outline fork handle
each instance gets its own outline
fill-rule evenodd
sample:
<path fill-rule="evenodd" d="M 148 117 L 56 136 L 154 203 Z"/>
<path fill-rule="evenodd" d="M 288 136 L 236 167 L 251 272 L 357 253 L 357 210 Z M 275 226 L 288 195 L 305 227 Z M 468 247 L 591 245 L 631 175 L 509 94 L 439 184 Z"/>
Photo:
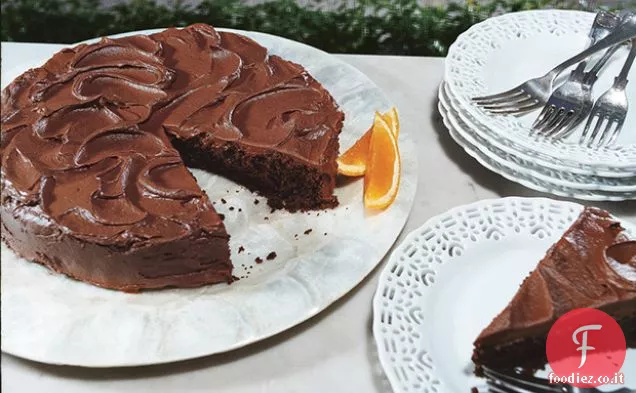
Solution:
<path fill-rule="evenodd" d="M 609 393 L 633 393 L 634 391 L 633 389 L 627 388 L 619 388 L 619 389 L 612 391 L 607 392 Z"/>
<path fill-rule="evenodd" d="M 597 13 L 597 14 L 593 23 L 593 26 L 589 33 L 590 41 L 588 47 L 594 45 L 598 40 L 607 36 L 618 24 L 617 20 L 620 21 L 622 17 L 617 16 L 610 12 L 602 10 Z M 588 62 L 584 60 L 578 64 L 575 72 L 580 75 L 584 74 Z M 623 15 L 627 17 L 627 14 Z"/>
<path fill-rule="evenodd" d="M 633 39 L 631 43 L 631 48 L 627 58 L 624 65 L 619 74 L 615 79 L 614 86 L 618 88 L 625 88 L 628 82 L 628 74 L 636 58 L 636 39 Z"/>
<path fill-rule="evenodd" d="M 555 67 L 549 74 L 553 74 L 556 76 L 568 68 L 578 63 L 587 58 L 591 55 L 625 41 L 632 39 L 636 37 L 636 15 L 629 15 L 614 31 L 585 50 Z"/>
<path fill-rule="evenodd" d="M 601 59 L 598 60 L 590 71 L 586 75 L 584 79 L 586 83 L 590 84 L 594 84 L 598 78 L 598 74 L 600 71 L 615 53 L 622 45 L 616 45 L 606 50 Z"/>

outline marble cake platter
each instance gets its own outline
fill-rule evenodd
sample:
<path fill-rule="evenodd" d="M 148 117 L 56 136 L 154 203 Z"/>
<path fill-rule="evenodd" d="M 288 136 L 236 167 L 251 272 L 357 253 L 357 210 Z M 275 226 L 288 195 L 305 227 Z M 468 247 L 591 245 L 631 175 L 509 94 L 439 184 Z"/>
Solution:
<path fill-rule="evenodd" d="M 2 350 L 13 355 L 45 363 L 95 367 L 135 366 L 171 362 L 229 351 L 266 338 L 288 329 L 316 315 L 358 285 L 385 256 L 401 232 L 413 204 L 417 183 L 417 161 L 412 131 L 404 126 L 399 138 L 402 162 L 402 178 L 399 193 L 394 204 L 383 212 L 366 212 L 362 203 L 362 179 L 341 182 L 336 190 L 341 205 L 333 210 L 294 214 L 282 211 L 271 212 L 265 200 L 242 187 L 221 177 L 198 170 L 192 170 L 200 185 L 209 195 L 219 213 L 224 214 L 235 268 L 234 274 L 241 279 L 231 285 L 221 284 L 194 289 L 170 289 L 131 294 L 103 289 L 67 278 L 18 257 L 2 242 Z M 303 65 L 330 91 L 347 116 L 341 138 L 341 152 L 351 146 L 370 126 L 375 110 L 386 110 L 392 105 L 386 96 L 369 78 L 347 63 L 317 49 L 289 40 L 261 33 L 237 31 L 256 40 L 272 53 Z M 39 65 L 64 46 L 46 46 L 50 51 L 16 54 L 20 64 L 11 63 L 11 58 L 3 59 L 2 80 L 3 86 L 30 67 Z M 155 30 L 127 34 L 151 33 Z"/>

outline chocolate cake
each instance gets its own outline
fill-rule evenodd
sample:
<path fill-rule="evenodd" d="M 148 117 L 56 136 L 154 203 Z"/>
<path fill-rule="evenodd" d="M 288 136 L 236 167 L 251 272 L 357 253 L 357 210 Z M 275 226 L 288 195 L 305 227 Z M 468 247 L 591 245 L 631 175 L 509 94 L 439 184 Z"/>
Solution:
<path fill-rule="evenodd" d="M 636 242 L 627 240 L 619 223 L 606 212 L 595 208 L 586 208 L 575 222 L 539 263 L 535 270 L 527 277 L 510 303 L 481 333 L 474 343 L 473 360 L 476 366 L 476 374 L 481 375 L 483 365 L 495 369 L 508 369 L 518 367 L 531 371 L 543 368 L 547 362 L 545 345 L 550 328 L 558 318 L 569 311 L 579 308 L 597 308 L 607 313 L 617 320 L 623 329 L 628 345 L 636 346 Z M 616 243 L 621 245 L 608 248 Z"/>
<path fill-rule="evenodd" d="M 108 288 L 130 291 L 166 287 L 190 287 L 231 280 L 232 272 L 228 244 L 229 237 L 220 218 L 186 166 L 198 167 L 230 178 L 267 197 L 271 206 L 292 211 L 333 207 L 338 203 L 334 195 L 338 139 L 344 116 L 328 92 L 303 67 L 273 55 L 249 38 L 200 24 L 181 29 L 168 29 L 158 34 L 111 39 L 62 50 L 41 67 L 25 72 L 2 91 L 1 165 L 2 176 L 1 203 L 2 239 L 19 255 L 77 279 Z"/>

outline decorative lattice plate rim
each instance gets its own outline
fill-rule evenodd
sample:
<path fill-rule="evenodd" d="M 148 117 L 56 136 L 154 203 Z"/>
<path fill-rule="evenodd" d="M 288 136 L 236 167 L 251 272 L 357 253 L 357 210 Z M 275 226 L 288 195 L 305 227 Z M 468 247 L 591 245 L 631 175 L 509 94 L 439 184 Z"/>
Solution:
<path fill-rule="evenodd" d="M 489 247 L 497 253 L 507 250 L 493 243 L 533 238 L 542 248 L 539 252 L 543 253 L 554 243 L 579 215 L 584 206 L 574 203 L 541 198 L 510 197 L 506 198 L 485 200 L 457 207 L 430 219 L 419 228 L 410 233 L 400 245 L 394 250 L 380 276 L 378 285 L 373 301 L 373 332 L 381 364 L 395 393 L 451 393 L 447 385 L 459 383 L 455 380 L 444 379 L 443 367 L 449 367 L 434 356 L 441 354 L 433 349 L 434 343 L 444 338 L 431 336 L 426 318 L 434 318 L 431 299 L 440 300 L 435 295 L 446 281 L 436 282 L 436 277 L 463 255 L 467 255 L 479 248 Z M 471 376 L 471 370 L 451 370 L 455 373 L 467 374 L 465 383 L 470 384 L 481 381 Z M 632 238 L 636 232 L 632 223 L 622 221 Z M 471 386 L 461 386 L 464 391 L 470 391 Z M 471 323 L 471 321 L 455 321 L 455 323 Z M 465 362 L 467 366 L 470 362 L 469 356 Z"/>
<path fill-rule="evenodd" d="M 483 78 L 484 68 L 490 56 L 512 40 L 520 41 L 538 34 L 551 34 L 555 40 L 545 40 L 558 46 L 559 38 L 567 33 L 586 35 L 593 20 L 595 14 L 585 12 L 564 10 L 539 10 L 513 13 L 491 18 L 473 26 L 461 35 L 449 49 L 445 65 L 445 79 L 453 95 L 464 110 L 468 111 L 482 126 L 496 131 L 498 136 L 517 149 L 521 149 L 539 160 L 546 160 L 590 171 L 591 175 L 600 172 L 636 172 L 636 144 L 617 145 L 596 150 L 586 148 L 574 143 L 551 142 L 544 139 L 530 137 L 530 129 L 513 116 L 493 116 L 471 102 L 471 98 L 492 93 Z"/>

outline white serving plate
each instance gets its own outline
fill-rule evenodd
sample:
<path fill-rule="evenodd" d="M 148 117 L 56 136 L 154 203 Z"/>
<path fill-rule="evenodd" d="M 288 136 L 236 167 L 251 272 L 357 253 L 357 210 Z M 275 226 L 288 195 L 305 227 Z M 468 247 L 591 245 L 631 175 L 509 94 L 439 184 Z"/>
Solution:
<path fill-rule="evenodd" d="M 513 197 L 483 201 L 454 208 L 429 220 L 421 227 L 413 232 L 395 249 L 381 275 L 373 303 L 374 309 L 373 330 L 381 363 L 395 393 L 419 393 L 423 392 L 454 393 L 470 392 L 471 387 L 484 387 L 485 380 L 474 377 L 471 357 L 475 338 L 507 304 L 514 295 L 522 281 L 583 210 L 581 205 L 541 198 L 523 198 Z M 630 349 L 622 369 L 628 387 L 636 389 L 636 350 Z M 634 224 L 622 222 L 634 235 Z M 610 391 L 620 386 L 610 386 Z"/>
<path fill-rule="evenodd" d="M 232 350 L 280 333 L 316 315 L 360 283 L 382 259 L 403 228 L 414 200 L 417 180 L 417 160 L 411 130 L 404 128 L 399 137 L 402 162 L 402 182 L 396 202 L 385 211 L 377 213 L 365 211 L 362 202 L 362 179 L 339 186 L 336 191 L 341 206 L 329 211 L 292 214 L 283 211 L 271 212 L 263 199 L 226 179 L 197 170 L 193 171 L 199 183 L 215 203 L 217 210 L 225 215 L 236 276 L 245 277 L 231 285 L 221 284 L 194 289 L 170 289 L 131 294 L 103 289 L 67 278 L 18 257 L 2 242 L 2 351 L 40 362 L 93 367 L 135 366 L 184 360 Z M 330 91 L 347 116 L 341 138 L 341 152 L 352 145 L 372 124 L 374 110 L 387 110 L 391 105 L 384 93 L 362 73 L 347 63 L 322 51 L 287 39 L 260 33 L 239 31 L 259 42 L 273 53 L 303 65 Z M 10 81 L 29 66 L 42 64 L 59 46 L 50 53 L 30 53 L 24 63 L 12 64 L 10 59 L 3 59 L 3 83 Z M 265 257 L 271 250 L 277 253 L 276 260 L 255 264 L 255 256 Z M 238 247 L 242 245 L 246 251 L 239 255 Z M 151 33 L 158 30 L 126 33 Z"/>

